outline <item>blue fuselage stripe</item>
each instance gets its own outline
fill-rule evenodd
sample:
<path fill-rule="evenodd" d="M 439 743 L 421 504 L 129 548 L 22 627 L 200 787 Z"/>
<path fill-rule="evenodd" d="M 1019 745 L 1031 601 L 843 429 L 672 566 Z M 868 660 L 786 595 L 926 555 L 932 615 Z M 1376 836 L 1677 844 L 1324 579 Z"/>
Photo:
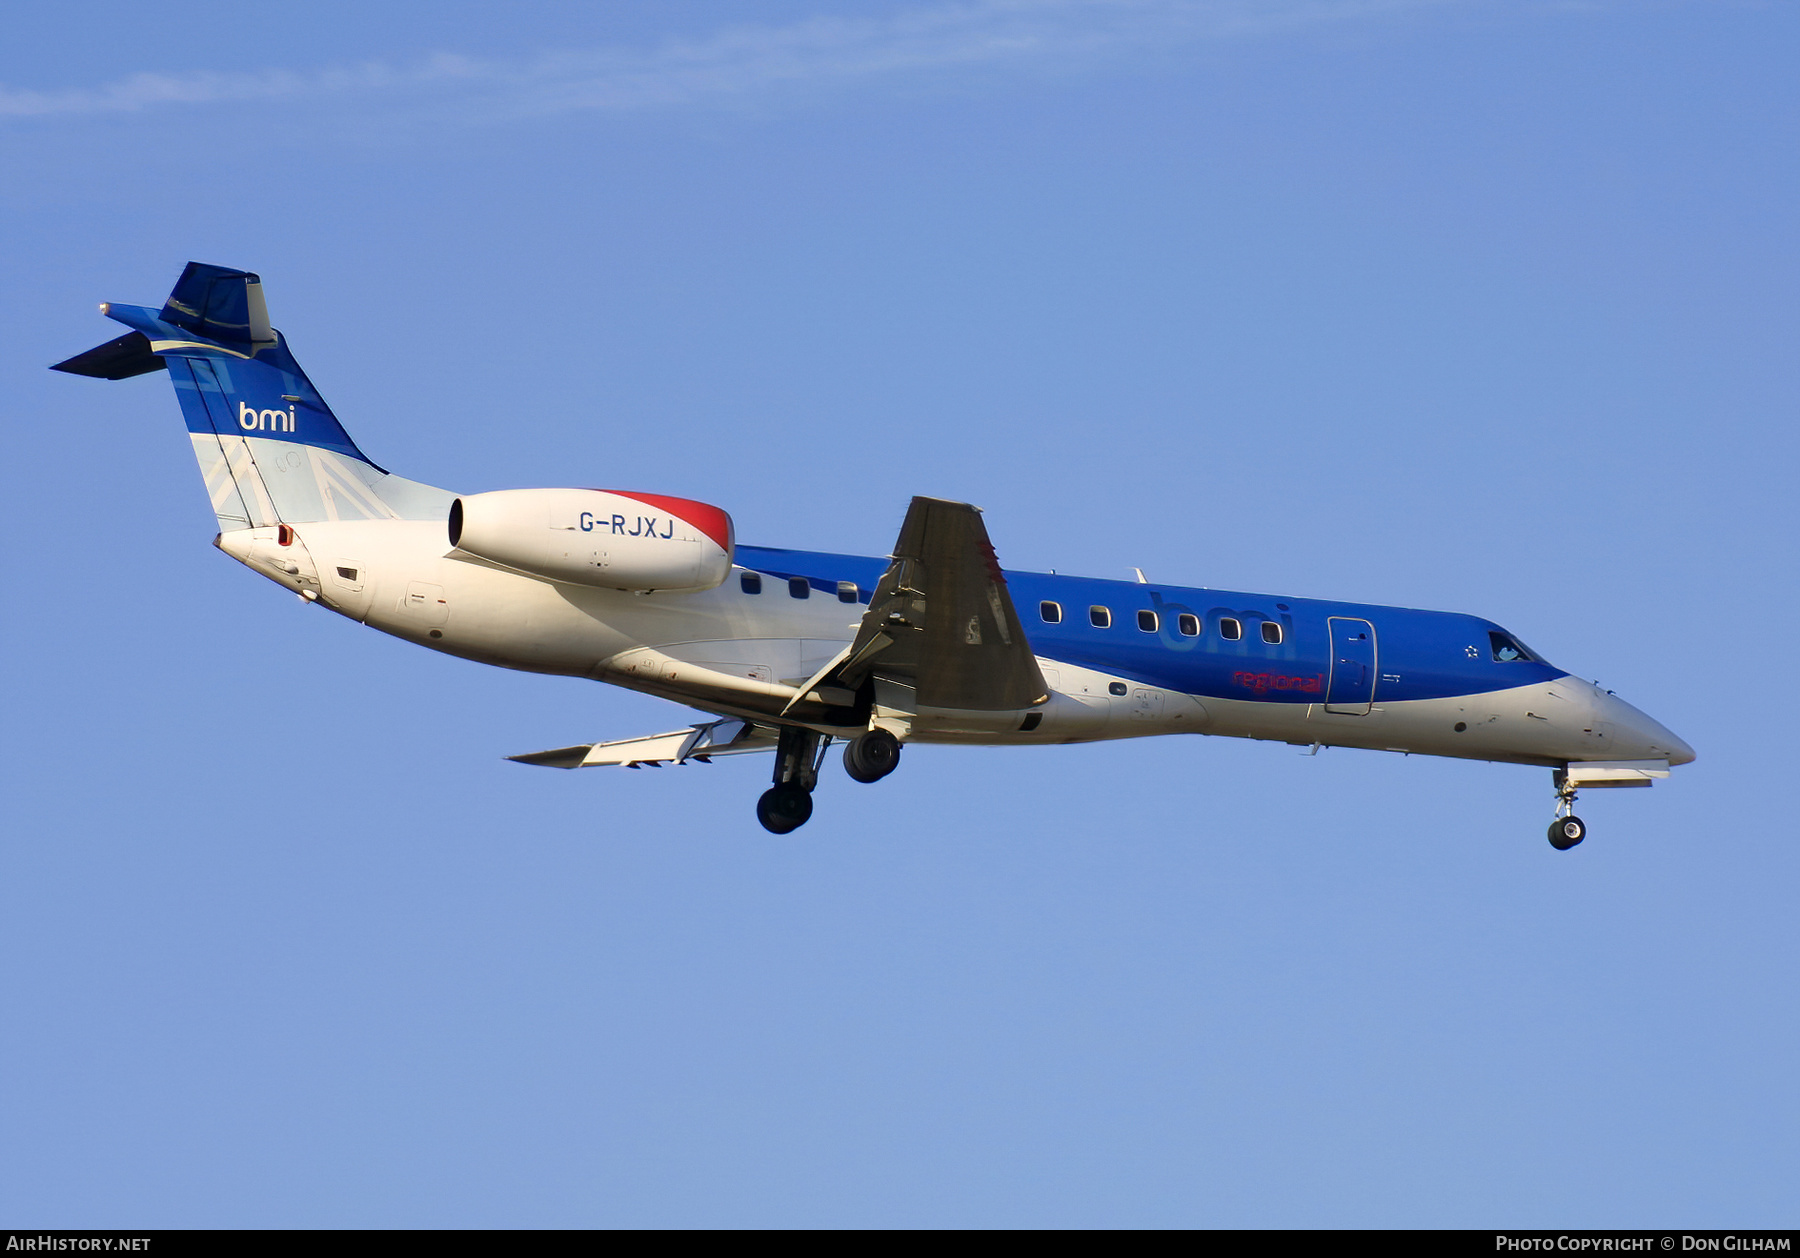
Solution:
<path fill-rule="evenodd" d="M 1025 631 L 1036 654 L 1186 694 L 1287 703 L 1325 703 L 1334 663 L 1331 619 L 1365 620 L 1374 630 L 1374 651 L 1337 651 L 1340 673 L 1373 654 L 1376 702 L 1434 699 L 1484 693 L 1553 680 L 1567 673 L 1535 659 L 1495 660 L 1489 632 L 1506 632 L 1494 622 L 1463 614 L 1199 588 L 1187 588 L 1011 571 L 1005 577 Z M 824 590 L 855 581 L 865 601 L 888 564 L 882 559 L 739 545 L 737 563 L 782 578 L 800 576 Z M 1046 600 L 1061 606 L 1061 622 L 1047 623 L 1039 612 Z M 1089 618 L 1092 606 L 1109 610 L 1110 627 L 1096 627 Z M 1221 637 L 1221 621 L 1236 620 L 1242 634 L 1236 641 Z M 1180 632 L 1184 612 L 1201 622 L 1199 636 Z M 1279 626 L 1279 642 L 1265 641 L 1264 622 Z M 1139 628 L 1139 612 L 1154 613 L 1154 630 Z"/>

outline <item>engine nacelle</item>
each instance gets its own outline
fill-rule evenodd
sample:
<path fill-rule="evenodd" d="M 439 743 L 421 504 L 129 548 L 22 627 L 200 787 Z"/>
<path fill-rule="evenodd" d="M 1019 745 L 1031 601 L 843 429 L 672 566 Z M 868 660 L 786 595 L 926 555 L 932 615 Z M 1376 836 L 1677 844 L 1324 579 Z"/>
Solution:
<path fill-rule="evenodd" d="M 454 500 L 449 513 L 449 541 L 459 551 L 514 569 L 564 582 L 630 591 L 698 592 L 718 587 L 728 576 L 733 565 L 734 529 L 728 513 L 707 504 L 667 496 L 582 489 L 520 489 L 467 495 Z"/>

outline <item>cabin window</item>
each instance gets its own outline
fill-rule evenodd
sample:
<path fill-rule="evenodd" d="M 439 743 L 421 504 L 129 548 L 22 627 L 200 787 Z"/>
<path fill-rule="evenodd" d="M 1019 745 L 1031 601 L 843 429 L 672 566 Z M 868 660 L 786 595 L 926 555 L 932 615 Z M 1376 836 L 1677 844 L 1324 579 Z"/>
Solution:
<path fill-rule="evenodd" d="M 740 585 L 743 592 L 750 595 L 756 595 L 762 593 L 762 579 L 760 573 L 745 571 L 740 574 Z"/>
<path fill-rule="evenodd" d="M 1117 697 L 1124 697 L 1127 693 L 1127 685 L 1122 682 L 1111 682 L 1108 688 L 1110 695 Z"/>
<path fill-rule="evenodd" d="M 1149 610 L 1138 610 L 1137 615 L 1137 624 L 1139 629 L 1144 632 L 1154 633 L 1158 630 L 1159 622 L 1157 613 Z"/>
<path fill-rule="evenodd" d="M 1043 622 L 1053 624 L 1060 623 L 1062 619 L 1062 609 L 1059 603 L 1052 601 L 1041 601 L 1040 606 L 1040 617 Z"/>
<path fill-rule="evenodd" d="M 796 577 L 788 579 L 788 585 L 790 596 L 797 599 L 805 599 L 810 597 L 810 585 L 806 578 Z"/>
<path fill-rule="evenodd" d="M 1091 606 L 1089 610 L 1090 622 L 1096 628 L 1109 628 L 1111 624 L 1111 616 L 1110 609 L 1102 606 Z"/>
<path fill-rule="evenodd" d="M 1498 632 L 1489 632 L 1493 660 L 1500 662 L 1535 661 L 1536 657 L 1514 639 L 1506 634 Z"/>
<path fill-rule="evenodd" d="M 1197 616 L 1187 613 L 1178 614 L 1178 631 L 1182 636 L 1195 637 L 1200 635 L 1201 625 Z"/>
<path fill-rule="evenodd" d="M 1230 617 L 1222 617 L 1219 622 L 1219 634 L 1224 639 L 1234 641 L 1242 639 L 1242 626 L 1238 619 Z"/>
<path fill-rule="evenodd" d="M 1280 623 L 1266 620 L 1261 623 L 1261 635 L 1264 642 L 1270 644 L 1280 644 L 1283 640 L 1283 628 Z"/>
<path fill-rule="evenodd" d="M 836 588 L 838 600 L 843 603 L 852 604 L 857 602 L 859 597 L 859 587 L 853 582 L 839 581 Z"/>

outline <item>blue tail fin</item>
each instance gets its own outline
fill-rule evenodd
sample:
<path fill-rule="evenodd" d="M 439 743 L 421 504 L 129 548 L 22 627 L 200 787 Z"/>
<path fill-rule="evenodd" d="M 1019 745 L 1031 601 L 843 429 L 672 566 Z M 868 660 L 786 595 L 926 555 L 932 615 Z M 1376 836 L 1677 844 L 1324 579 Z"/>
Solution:
<path fill-rule="evenodd" d="M 221 531 L 323 520 L 384 518 L 443 519 L 453 494 L 392 475 L 369 460 L 350 437 L 289 352 L 284 337 L 270 325 L 258 275 L 190 261 L 161 311 L 112 303 L 101 308 L 109 316 L 135 332 L 57 365 L 56 369 L 114 380 L 168 366 Z"/>

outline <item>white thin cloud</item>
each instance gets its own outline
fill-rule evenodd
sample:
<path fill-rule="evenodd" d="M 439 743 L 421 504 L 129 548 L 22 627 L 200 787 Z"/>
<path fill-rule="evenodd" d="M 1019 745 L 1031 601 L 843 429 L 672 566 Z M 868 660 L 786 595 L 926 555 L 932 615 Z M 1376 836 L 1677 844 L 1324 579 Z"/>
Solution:
<path fill-rule="evenodd" d="M 490 114 L 530 115 L 585 110 L 620 112 L 750 98 L 782 90 L 840 87 L 986 67 L 1077 67 L 1121 53 L 1367 22 L 1408 12 L 1470 3 L 1466 0 L 977 0 L 967 3 L 901 10 L 881 17 L 821 17 L 781 26 L 739 26 L 650 48 L 610 47 L 561 51 L 507 61 L 442 52 L 409 65 L 372 62 L 310 70 L 274 69 L 253 72 L 141 73 L 95 87 L 42 91 L 0 88 L 0 118 L 118 114 L 196 105 L 354 101 L 365 106 L 416 104 L 427 100 L 459 104 Z"/>

